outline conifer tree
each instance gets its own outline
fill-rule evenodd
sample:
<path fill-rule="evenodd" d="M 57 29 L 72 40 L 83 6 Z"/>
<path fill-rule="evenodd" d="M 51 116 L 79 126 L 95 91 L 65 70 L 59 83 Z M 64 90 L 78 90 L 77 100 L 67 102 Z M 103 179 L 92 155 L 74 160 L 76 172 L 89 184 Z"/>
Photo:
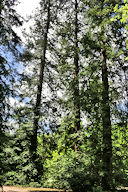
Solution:
<path fill-rule="evenodd" d="M 103 173 L 102 180 L 102 186 L 104 190 L 108 190 L 112 188 L 113 187 L 112 180 L 112 171 L 113 173 L 112 164 L 112 135 L 111 116 L 112 116 L 110 107 L 110 105 L 112 109 L 112 103 L 109 101 L 113 99 L 111 98 L 110 100 L 110 90 L 113 88 L 110 85 L 109 81 L 113 78 L 111 74 L 113 72 L 111 66 L 115 64 L 117 60 L 119 65 L 120 59 L 118 55 L 119 55 L 121 46 L 122 46 L 123 38 L 123 36 L 121 40 L 121 31 L 122 25 L 121 25 L 117 22 L 111 24 L 111 21 L 110 21 L 113 16 L 113 8 L 117 2 L 118 1 L 94 1 L 96 0 L 89 2 L 87 0 L 86 5 L 90 8 L 87 10 L 88 22 L 90 25 L 90 29 L 88 34 L 85 39 L 85 44 L 86 50 L 88 53 L 91 51 L 91 53 L 94 57 L 94 62 L 99 66 L 99 70 L 101 70 L 100 75 L 101 73 L 100 79 L 102 87 L 100 90 L 101 96 L 100 102 L 101 116 L 101 120 L 103 128 L 102 129 L 102 169 Z M 117 50 L 113 47 L 118 44 L 118 54 L 116 54 Z M 88 50 L 88 46 L 89 44 L 90 49 L 89 52 Z M 90 43 L 87 45 L 86 43 L 88 42 Z M 91 64 L 94 65 L 94 63 Z M 90 40 L 89 38 L 90 35 Z"/>
<path fill-rule="evenodd" d="M 7 60 L 7 55 L 3 53 L 5 49 L 15 55 L 18 51 L 16 47 L 20 42 L 20 39 L 15 32 L 12 27 L 15 26 L 20 26 L 22 23 L 19 18 L 18 14 L 16 12 L 13 7 L 15 4 L 15 2 L 13 1 L 9 1 L 3 0 L 5 1 L 1 1 L 0 6 L 0 41 L 1 45 L 0 60 L 0 74 L 1 72 L 0 83 L 1 88 L 0 90 L 1 100 L 0 104 L 1 104 L 1 119 L 0 123 L 2 123 L 2 117 L 5 121 L 5 111 L 4 111 L 7 106 L 6 98 L 11 92 L 9 85 L 5 80 L 5 79 L 10 78 L 11 81 L 12 77 L 13 79 L 12 74 L 9 74 L 9 69 L 11 72 L 11 68 L 8 61 Z M 4 125 L 1 124 L 1 130 Z"/>
<path fill-rule="evenodd" d="M 110 111 L 110 106 L 109 91 L 108 76 L 108 72 L 106 58 L 107 60 L 105 51 L 101 47 L 101 54 L 102 72 L 102 84 L 103 88 L 102 93 L 102 114 L 103 132 L 103 166 L 104 176 L 102 180 L 102 184 L 105 189 L 107 189 L 111 188 L 112 170 L 112 137 L 111 128 Z"/>
<path fill-rule="evenodd" d="M 79 64 L 78 47 L 78 4 L 77 0 L 75 1 L 74 18 L 74 111 L 75 115 L 74 126 L 75 133 L 77 133 L 80 129 L 80 110 L 79 93 Z M 75 139 L 75 153 L 77 156 L 77 139 Z"/>
<path fill-rule="evenodd" d="M 63 1 L 60 13 L 59 22 L 56 31 L 59 40 L 58 43 L 58 48 L 55 52 L 56 58 L 56 64 L 57 78 L 58 78 L 60 82 L 59 83 L 60 92 L 62 91 L 63 96 L 60 96 L 60 98 L 58 98 L 60 105 L 60 107 L 62 110 L 63 117 L 61 117 L 65 119 L 67 118 L 68 123 L 64 123 L 69 125 L 65 125 L 65 129 L 67 129 L 67 133 L 70 135 L 66 135 L 65 141 L 64 141 L 66 146 L 68 147 L 68 142 L 66 142 L 67 138 L 71 138 L 70 146 L 71 144 L 74 149 L 74 145 L 75 147 L 74 152 L 75 150 L 75 156 L 77 156 L 78 146 L 78 142 L 79 138 L 78 137 L 80 130 L 80 109 L 79 80 L 79 70 L 80 62 L 79 53 L 80 35 L 81 31 L 80 26 L 82 26 L 81 20 L 80 22 L 79 19 L 80 14 L 81 16 L 80 10 L 82 9 L 81 6 L 82 2 L 77 0 L 75 1 L 66 1 L 68 2 Z M 63 124 L 61 128 L 61 123 L 60 122 L 60 130 L 63 126 Z M 66 130 L 61 130 L 62 133 Z"/>
<path fill-rule="evenodd" d="M 34 116 L 33 131 L 31 143 L 31 149 L 32 153 L 36 153 L 37 147 L 37 136 L 38 126 L 40 115 L 41 103 L 42 87 L 44 75 L 44 68 L 46 64 L 46 53 L 48 41 L 48 34 L 50 22 L 50 5 L 51 7 L 50 2 L 50 0 L 48 0 L 47 4 L 44 6 L 47 6 L 47 14 L 46 25 L 44 29 L 44 39 L 42 40 L 43 42 L 42 50 L 42 54 L 40 60 L 40 66 L 39 79 L 37 91 L 36 102 L 34 112 Z M 34 159 L 36 158 L 34 157 L 33 157 Z"/>
<path fill-rule="evenodd" d="M 29 104 L 31 105 L 31 110 L 33 123 L 33 127 L 31 131 L 31 137 L 30 141 L 31 143 L 30 147 L 31 157 L 36 166 L 38 164 L 37 161 L 38 157 L 37 152 L 37 141 L 38 131 L 44 131 L 43 127 L 50 127 L 50 120 L 47 125 L 47 123 L 45 123 L 49 117 L 46 115 L 48 110 L 50 111 L 52 110 L 48 108 L 52 108 L 49 104 L 50 101 L 49 100 L 50 95 L 47 95 L 47 99 L 45 91 L 49 93 L 52 88 L 52 83 L 54 84 L 51 77 L 52 69 L 53 64 L 52 63 L 49 55 L 51 55 L 54 38 L 55 37 L 50 34 L 54 31 L 53 27 L 56 22 L 57 17 L 58 1 L 47 0 L 44 2 L 45 1 L 40 1 L 40 7 L 36 10 L 35 14 L 32 18 L 34 22 L 34 26 L 30 28 L 30 33 L 26 35 L 26 42 L 27 40 L 26 46 L 27 48 L 23 59 L 27 62 L 28 66 L 27 67 L 31 69 L 32 73 L 29 74 L 29 71 L 25 71 L 24 76 L 23 81 L 28 81 L 26 85 L 26 89 L 30 91 L 28 96 L 30 100 Z M 38 172 L 39 171 L 44 168 L 40 165 Z M 54 94 L 50 97 L 54 98 Z M 44 114 L 45 118 L 43 116 Z"/>
<path fill-rule="evenodd" d="M 14 79 L 12 72 L 12 67 L 7 59 L 7 55 L 10 51 L 14 57 L 18 51 L 16 47 L 20 43 L 20 39 L 17 35 L 13 29 L 13 26 L 18 26 L 22 25 L 22 23 L 19 18 L 19 16 L 14 9 L 15 1 L 2 0 L 0 3 L 0 45 L 1 43 L 0 50 L 0 99 L 0 165 L 1 163 L 0 172 L 0 184 L 2 184 L 2 177 L 4 177 L 4 171 L 6 171 L 3 158 L 4 157 L 3 152 L 3 147 L 5 147 L 5 143 L 6 139 L 5 134 L 5 129 L 7 129 L 8 128 L 7 123 L 7 119 L 8 119 L 10 115 L 8 98 L 12 95 L 13 92 L 11 83 L 15 80 Z M 4 50 L 6 50 L 6 54 L 4 54 Z"/>

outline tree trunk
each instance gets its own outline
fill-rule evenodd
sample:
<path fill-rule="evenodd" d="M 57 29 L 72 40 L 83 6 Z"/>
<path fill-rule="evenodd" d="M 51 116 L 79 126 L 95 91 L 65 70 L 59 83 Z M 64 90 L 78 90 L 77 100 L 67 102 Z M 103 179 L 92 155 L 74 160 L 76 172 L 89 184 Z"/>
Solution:
<path fill-rule="evenodd" d="M 77 133 L 80 128 L 80 109 L 79 92 L 79 76 L 78 78 L 79 72 L 79 65 L 78 61 L 79 63 L 78 48 L 78 4 L 77 0 L 75 0 L 75 7 L 74 24 L 74 111 L 75 115 L 74 128 L 75 133 Z M 77 142 L 77 138 L 76 136 L 75 143 L 75 155 L 77 158 L 77 146 L 78 140 Z"/>
<path fill-rule="evenodd" d="M 102 185 L 104 190 L 108 190 L 111 189 L 112 185 L 112 147 L 111 130 L 111 126 L 110 113 L 109 96 L 109 90 L 108 77 L 108 73 L 106 59 L 106 53 L 103 47 L 103 42 L 101 40 L 101 54 L 102 72 L 102 108 L 102 115 L 103 133 L 103 154 L 102 158 L 103 166 L 103 172 L 104 174 L 102 178 Z"/>
<path fill-rule="evenodd" d="M 34 111 L 34 115 L 33 130 L 31 141 L 31 151 L 33 155 L 32 155 L 34 162 L 36 158 L 37 144 L 37 136 L 38 126 L 40 115 L 41 103 L 42 87 L 44 74 L 44 70 L 46 61 L 46 57 L 47 43 L 48 39 L 47 41 L 48 32 L 50 23 L 50 0 L 48 1 L 47 16 L 46 31 L 45 31 L 42 50 L 43 50 L 43 51 L 40 64 L 40 70 L 38 86 L 37 88 L 36 103 Z"/>

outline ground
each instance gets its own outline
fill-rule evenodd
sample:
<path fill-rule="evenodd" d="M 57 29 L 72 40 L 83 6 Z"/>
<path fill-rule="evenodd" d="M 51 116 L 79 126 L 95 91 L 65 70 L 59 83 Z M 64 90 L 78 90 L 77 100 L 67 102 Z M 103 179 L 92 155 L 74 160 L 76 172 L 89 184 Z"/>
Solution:
<path fill-rule="evenodd" d="M 65 192 L 62 190 L 56 189 L 42 188 L 33 188 L 29 187 L 25 188 L 26 187 L 21 187 L 7 186 L 3 186 L 3 191 L 6 192 Z M 0 188 L 0 191 L 2 191 L 2 188 Z"/>
<path fill-rule="evenodd" d="M 3 186 L 3 191 L 6 192 L 72 192 L 69 190 L 70 191 L 59 190 L 61 189 L 56 189 L 42 188 L 36 188 L 28 187 L 24 187 L 16 186 L 18 187 L 14 186 Z M 122 188 L 124 190 L 128 190 L 128 187 L 123 187 L 121 188 L 122 187 L 118 188 L 119 192 Z M 0 192 L 2 192 L 2 188 L 0 188 Z"/>

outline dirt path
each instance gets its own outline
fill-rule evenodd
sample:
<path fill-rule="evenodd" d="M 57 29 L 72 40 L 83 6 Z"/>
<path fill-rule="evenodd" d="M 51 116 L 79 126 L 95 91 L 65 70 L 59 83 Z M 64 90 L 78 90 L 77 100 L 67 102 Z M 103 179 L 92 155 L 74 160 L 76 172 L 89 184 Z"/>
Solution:
<path fill-rule="evenodd" d="M 7 186 L 3 186 L 3 191 L 6 192 L 65 192 L 62 190 L 56 189 L 42 188 L 33 188 L 29 187 L 25 188 L 26 187 L 21 187 Z M 0 191 L 2 191 L 2 188 L 0 188 Z"/>
<path fill-rule="evenodd" d="M 67 191 L 62 190 L 58 189 L 43 188 L 39 188 L 29 187 L 24 187 L 16 186 L 18 187 L 14 186 L 3 186 L 3 191 L 6 192 L 73 192 L 71 190 Z M 122 188 L 124 190 L 128 190 L 128 187 L 122 187 L 118 188 L 119 192 Z M 0 192 L 2 192 L 2 188 L 0 188 Z"/>

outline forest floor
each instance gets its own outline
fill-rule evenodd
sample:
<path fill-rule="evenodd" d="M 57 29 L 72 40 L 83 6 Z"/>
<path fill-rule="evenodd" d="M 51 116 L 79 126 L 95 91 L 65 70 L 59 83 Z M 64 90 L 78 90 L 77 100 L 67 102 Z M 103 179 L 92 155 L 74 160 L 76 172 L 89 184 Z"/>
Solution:
<path fill-rule="evenodd" d="M 6 192 L 65 192 L 65 191 L 60 189 L 56 189 L 42 188 L 27 187 L 12 186 L 3 186 L 3 191 Z M 0 191 L 2 191 L 2 188 L 0 188 Z"/>
<path fill-rule="evenodd" d="M 27 187 L 13 186 L 3 186 L 3 191 L 6 192 L 71 192 L 71 190 L 68 191 L 67 189 L 66 191 L 59 189 L 55 189 L 45 188 L 41 188 Z M 119 192 L 121 190 L 126 190 L 127 192 L 128 188 L 128 187 L 122 187 L 118 188 Z M 0 192 L 2 192 L 2 188 L 0 188 Z"/>

